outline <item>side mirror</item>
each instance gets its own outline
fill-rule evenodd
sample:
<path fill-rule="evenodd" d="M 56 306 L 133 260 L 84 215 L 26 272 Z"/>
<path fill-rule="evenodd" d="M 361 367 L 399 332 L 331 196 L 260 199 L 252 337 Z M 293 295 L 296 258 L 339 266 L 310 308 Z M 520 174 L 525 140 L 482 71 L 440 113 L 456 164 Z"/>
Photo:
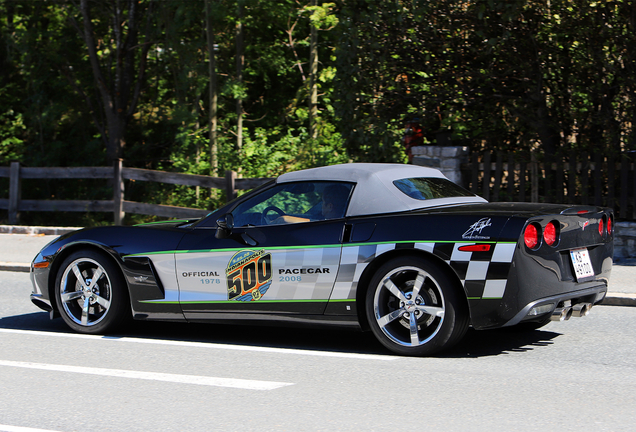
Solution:
<path fill-rule="evenodd" d="M 233 217 L 231 213 L 227 213 L 221 217 L 216 221 L 217 227 L 218 227 L 214 236 L 219 239 L 223 239 L 228 238 L 231 234 L 234 227 L 234 222 Z"/>

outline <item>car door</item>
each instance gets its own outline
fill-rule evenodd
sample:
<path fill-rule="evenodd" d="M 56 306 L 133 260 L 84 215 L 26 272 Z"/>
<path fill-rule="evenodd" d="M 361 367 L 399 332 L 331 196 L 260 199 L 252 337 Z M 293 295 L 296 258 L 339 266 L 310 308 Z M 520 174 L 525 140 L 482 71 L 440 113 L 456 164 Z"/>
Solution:
<path fill-rule="evenodd" d="M 302 182 L 275 186 L 236 205 L 229 214 L 235 224 L 222 235 L 217 234 L 218 228 L 203 226 L 193 230 L 184 237 L 175 256 L 180 304 L 188 319 L 206 319 L 221 317 L 223 313 L 235 314 L 260 313 L 295 314 L 320 314 L 324 312 L 336 279 L 341 254 L 346 204 L 352 188 L 352 184 L 329 182 Z M 334 199 L 334 190 L 337 199 L 345 202 L 336 204 L 325 203 L 325 199 Z"/>

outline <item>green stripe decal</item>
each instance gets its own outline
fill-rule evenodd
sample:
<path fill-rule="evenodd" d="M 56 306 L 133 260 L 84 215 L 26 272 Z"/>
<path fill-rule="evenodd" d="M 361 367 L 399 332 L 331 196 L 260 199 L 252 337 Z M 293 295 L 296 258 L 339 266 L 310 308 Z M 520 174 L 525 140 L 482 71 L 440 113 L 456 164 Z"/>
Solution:
<path fill-rule="evenodd" d="M 394 244 L 429 243 L 437 244 L 442 243 L 491 244 L 516 244 L 516 242 L 510 242 L 482 241 L 477 242 L 473 241 L 431 241 L 411 240 L 409 241 L 388 241 L 380 242 L 358 243 L 319 245 L 287 246 L 265 247 L 268 250 L 286 250 L 307 249 L 330 248 L 369 246 L 377 245 Z M 246 250 L 258 251 L 264 248 L 262 247 L 255 248 L 245 246 L 247 247 L 215 249 L 185 250 L 180 250 L 158 251 L 132 254 L 123 256 L 125 257 L 146 256 L 150 255 L 173 254 L 203 253 L 230 252 Z"/>
<path fill-rule="evenodd" d="M 251 302 L 257 304 L 268 303 L 272 304 L 275 303 L 328 303 L 351 302 L 355 302 L 355 299 L 333 299 L 335 300 L 323 299 L 316 300 L 312 299 L 299 299 L 297 300 L 260 300 L 256 302 Z M 228 300 L 214 301 L 207 301 L 203 300 L 199 301 L 185 301 L 181 302 L 177 301 L 151 300 L 142 300 L 140 303 L 180 304 L 245 304 L 250 302 L 241 302 Z"/>

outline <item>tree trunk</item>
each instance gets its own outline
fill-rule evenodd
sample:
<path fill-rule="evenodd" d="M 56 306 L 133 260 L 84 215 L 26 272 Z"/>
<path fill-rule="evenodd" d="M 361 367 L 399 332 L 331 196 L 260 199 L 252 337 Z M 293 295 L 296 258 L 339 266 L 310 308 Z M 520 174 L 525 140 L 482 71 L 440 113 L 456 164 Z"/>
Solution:
<path fill-rule="evenodd" d="M 138 40 L 139 29 L 138 22 L 137 1 L 128 0 L 128 16 L 124 16 L 118 2 L 113 14 L 113 36 L 116 51 L 115 55 L 116 59 L 115 64 L 103 68 L 98 57 L 93 26 L 90 13 L 88 0 L 81 0 L 80 7 L 83 23 L 81 28 L 72 17 L 70 18 L 82 37 L 86 45 L 95 83 L 99 93 L 103 107 L 106 120 L 104 124 L 96 126 L 107 135 L 104 140 L 106 145 L 108 163 L 111 164 L 123 155 L 126 127 L 136 110 L 141 90 L 141 85 L 144 79 L 148 52 L 151 45 L 149 40 L 150 22 L 152 15 L 152 3 L 148 6 L 147 14 L 145 42 L 140 44 Z M 123 35 L 124 22 L 126 23 L 127 33 Z M 140 49 L 142 53 L 137 57 Z"/>
<path fill-rule="evenodd" d="M 209 117 L 210 168 L 210 176 L 218 176 L 218 154 L 217 131 L 217 106 L 218 102 L 217 95 L 216 55 L 215 51 L 214 36 L 210 10 L 210 0 L 206 0 L 205 4 L 206 8 L 206 30 L 208 47 L 209 65 L 209 104 L 210 108 Z"/>
<path fill-rule="evenodd" d="M 236 43 L 236 79 L 239 86 L 242 86 L 243 80 L 244 54 L 244 37 L 243 22 L 244 8 L 242 0 L 238 0 L 237 7 Z M 236 146 L 237 152 L 241 150 L 243 142 L 243 109 L 242 98 L 240 95 L 236 101 L 237 127 L 237 137 Z"/>
<path fill-rule="evenodd" d="M 313 140 L 317 138 L 317 123 L 316 119 L 317 115 L 317 79 L 318 59 L 317 36 L 317 28 L 310 20 L 310 55 L 309 74 L 310 78 L 309 103 L 310 136 Z M 318 0 L 311 0 L 311 6 L 316 6 Z"/>

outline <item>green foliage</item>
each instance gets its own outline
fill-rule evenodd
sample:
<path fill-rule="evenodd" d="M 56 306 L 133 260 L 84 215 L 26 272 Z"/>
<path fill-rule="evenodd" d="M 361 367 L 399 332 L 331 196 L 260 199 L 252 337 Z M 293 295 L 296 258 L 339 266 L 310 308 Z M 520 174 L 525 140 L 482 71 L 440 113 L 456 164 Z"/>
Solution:
<path fill-rule="evenodd" d="M 21 145 L 23 141 L 20 137 L 26 128 L 21 114 L 16 114 L 12 109 L 4 113 L 0 113 L 0 165 L 8 165 L 10 162 L 19 160 L 20 156 Z"/>
<path fill-rule="evenodd" d="M 310 12 L 310 23 L 316 28 L 322 30 L 327 30 L 333 28 L 338 24 L 339 20 L 338 16 L 333 12 L 336 7 L 336 3 L 330 3 L 322 3 L 321 5 L 311 6 L 305 6 L 304 11 Z"/>
<path fill-rule="evenodd" d="M 405 118 L 420 117 L 428 142 L 435 142 L 437 133 L 451 131 L 455 143 L 493 149 L 540 148 L 551 155 L 571 146 L 591 150 L 601 148 L 614 152 L 636 147 L 636 136 L 632 126 L 636 100 L 633 90 L 636 86 L 636 37 L 632 1 L 594 2 L 568 0 L 545 2 L 518 0 L 502 2 L 486 0 L 439 0 L 434 2 L 357 0 L 345 3 L 340 14 L 337 69 L 338 113 L 349 150 L 354 157 L 389 159 L 392 155 L 382 143 L 390 141 L 390 134 L 399 135 L 399 125 Z"/>
<path fill-rule="evenodd" d="M 233 169 L 243 177 L 271 177 L 292 170 L 352 161 L 405 162 L 402 144 L 404 122 L 418 117 L 425 131 L 425 143 L 435 143 L 439 135 L 451 133 L 453 143 L 492 150 L 526 150 L 538 148 L 547 154 L 574 151 L 615 152 L 636 148 L 636 22 L 632 1 L 539 0 L 352 0 L 345 2 L 276 1 L 240 0 L 244 8 L 245 57 L 242 82 L 236 76 L 236 44 L 237 0 L 140 0 L 135 16 L 125 7 L 116 21 L 116 1 L 89 2 L 99 64 L 109 92 L 116 95 L 117 76 L 123 77 L 130 92 L 139 81 L 139 99 L 135 105 L 122 96 L 126 115 L 123 156 L 125 166 L 207 175 L 211 172 L 210 150 L 209 54 L 206 35 L 206 5 L 209 9 L 214 39 L 218 96 L 218 175 Z M 26 166 L 106 166 L 109 127 L 103 102 L 82 32 L 82 16 L 77 1 L 63 0 L 53 2 L 18 0 L 0 3 L 0 166 L 17 159 Z M 213 209 L 225 202 L 221 192 L 143 182 L 126 182 L 127 200 Z M 105 181 L 33 183 L 26 194 L 33 199 L 60 197 L 82 199 L 108 199 L 111 191 Z M 311 25 L 318 31 L 318 90 L 317 139 L 309 137 L 309 41 Z M 48 215 L 26 214 L 24 220 L 69 224 L 105 224 L 111 215 Z M 236 98 L 243 100 L 244 140 L 240 150 L 236 140 Z M 138 38 L 125 54 L 117 50 L 118 36 Z M 146 221 L 152 217 L 129 215 L 128 223 Z M 131 30 L 132 16 L 140 17 L 136 34 Z M 128 72 L 116 75 L 123 64 Z M 141 51 L 150 46 L 145 61 Z"/>

